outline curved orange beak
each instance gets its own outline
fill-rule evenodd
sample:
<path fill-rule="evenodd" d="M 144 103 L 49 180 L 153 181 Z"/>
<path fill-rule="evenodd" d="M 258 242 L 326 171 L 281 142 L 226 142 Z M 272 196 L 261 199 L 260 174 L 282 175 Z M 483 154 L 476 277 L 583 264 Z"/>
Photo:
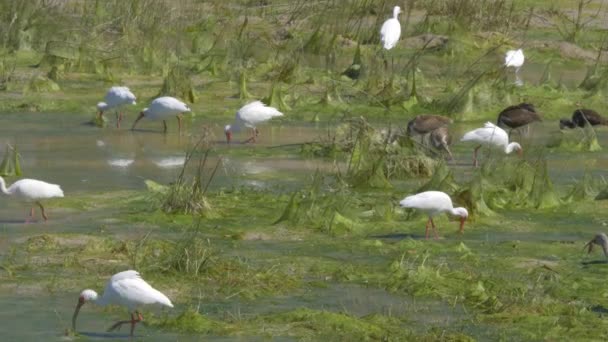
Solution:
<path fill-rule="evenodd" d="M 464 226 L 466 219 L 465 217 L 461 217 L 460 220 L 459 233 L 461 233 L 461 235 L 464 231 Z"/>

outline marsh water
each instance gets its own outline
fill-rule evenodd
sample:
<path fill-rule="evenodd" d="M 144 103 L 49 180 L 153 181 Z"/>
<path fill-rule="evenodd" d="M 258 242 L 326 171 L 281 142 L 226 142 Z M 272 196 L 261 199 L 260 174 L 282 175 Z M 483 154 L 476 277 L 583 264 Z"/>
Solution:
<path fill-rule="evenodd" d="M 90 117 L 71 114 L 18 113 L 1 115 L 0 120 L 0 151 L 8 143 L 17 146 L 27 176 L 62 185 L 67 197 L 81 193 L 99 193 L 124 190 L 144 190 L 146 178 L 164 184 L 173 181 L 183 164 L 185 152 L 194 139 L 187 134 L 178 135 L 172 125 L 168 134 L 162 134 L 158 123 L 144 123 L 137 132 L 109 127 L 102 129 L 86 124 Z M 393 294 L 381 289 L 356 285 L 331 285 L 320 289 L 298 290 L 288 295 L 245 301 L 237 297 L 215 302 L 204 302 L 202 311 L 212 316 L 227 312 L 246 317 L 251 315 L 304 307 L 347 312 L 359 316 L 380 313 L 409 314 L 417 320 L 409 326 L 457 326 L 469 335 L 481 338 L 493 335 L 491 327 L 459 324 L 473 319 L 460 305 L 450 306 L 438 300 L 416 298 Z M 327 125 L 317 124 L 295 125 L 277 125 L 261 127 L 258 145 L 224 144 L 221 124 L 211 124 L 200 117 L 190 121 L 185 132 L 198 132 L 203 126 L 212 128 L 217 134 L 217 151 L 227 155 L 213 184 L 214 188 L 247 187 L 265 188 L 271 191 L 285 192 L 308 183 L 313 171 L 332 172 L 334 163 L 323 159 L 305 158 L 299 154 L 297 144 L 292 151 L 280 157 L 249 157 L 248 150 L 271 150 L 276 147 L 313 141 L 327 133 Z M 34 286 L 0 286 L 0 322 L 0 335 L 7 340 L 33 341 L 46 340 L 66 340 L 64 333 L 69 324 L 78 293 L 48 292 Z M 111 223 L 114 212 L 93 209 L 82 212 L 47 208 L 52 219 L 47 223 L 22 224 L 29 208 L 4 196 L 0 200 L 0 243 L 5 248 L 15 241 L 23 241 L 30 236 L 43 233 L 92 233 L 106 223 Z M 582 177 L 588 164 L 596 171 L 605 168 L 607 161 L 605 152 L 589 154 L 585 153 L 553 152 L 547 155 L 551 177 L 558 184 Z M 595 232 L 595 228 L 590 226 L 577 231 L 520 233 L 499 232 L 495 233 L 468 231 L 464 240 L 496 241 L 521 240 L 573 240 Z M 83 336 L 93 339 L 127 338 L 126 329 L 121 333 L 102 333 L 111 323 L 112 317 L 95 308 L 89 307 L 82 310 L 79 333 Z M 454 160 L 449 163 L 459 177 L 466 177 L 470 170 L 472 146 L 457 142 L 463 132 L 483 123 L 456 124 L 452 127 Z M 556 122 L 543 122 L 532 126 L 528 135 L 524 135 L 523 147 L 544 144 L 552 135 L 560 134 Z M 245 250 L 232 252 L 236 255 L 261 251 L 278 254 L 310 247 L 304 242 L 293 242 L 281 245 L 251 242 Z M 174 334 L 140 327 L 136 334 L 150 340 L 200 340 L 198 336 Z M 144 228 L 121 224 L 111 228 L 116 235 L 144 233 Z M 319 248 L 315 253 L 335 258 L 350 258 L 330 249 Z M 208 336 L 207 340 L 253 340 L 251 336 L 234 337 Z M 599 143 L 608 147 L 608 135 L 599 130 Z M 573 217 L 559 224 L 585 225 L 586 221 L 577 222 Z M 542 215 L 527 214 L 530 220 L 543 220 Z M 387 240 L 403 238 L 398 234 L 382 237 Z M 369 263 L 386 261 L 369 256 Z M 236 137 L 245 140 L 246 131 Z M 154 234 L 163 235 L 158 229 Z M 580 134 L 574 131 L 566 134 Z"/>

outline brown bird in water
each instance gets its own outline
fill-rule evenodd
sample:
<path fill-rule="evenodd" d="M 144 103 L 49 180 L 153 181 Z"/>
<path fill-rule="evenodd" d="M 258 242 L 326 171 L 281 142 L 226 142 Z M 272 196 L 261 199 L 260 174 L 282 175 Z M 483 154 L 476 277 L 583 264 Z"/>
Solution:
<path fill-rule="evenodd" d="M 453 120 L 447 117 L 438 115 L 418 115 L 408 122 L 407 129 L 407 134 L 411 136 L 415 134 L 422 135 L 429 133 L 439 128 L 447 125 L 453 122 Z"/>
<path fill-rule="evenodd" d="M 509 136 L 512 129 L 516 129 L 529 124 L 536 121 L 542 121 L 542 118 L 536 110 L 533 104 L 523 102 L 517 105 L 513 105 L 506 108 L 500 112 L 497 121 L 497 125 L 502 128 L 506 127 L 510 128 Z"/>
<path fill-rule="evenodd" d="M 584 248 L 587 248 L 588 253 L 591 253 L 593 249 L 594 244 L 601 246 L 606 257 L 608 258 L 608 237 L 607 235 L 603 233 L 599 233 L 590 241 L 586 244 Z"/>
<path fill-rule="evenodd" d="M 452 154 L 448 146 L 451 145 L 452 139 L 447 126 L 443 126 L 436 129 L 431 132 L 430 137 L 431 143 L 433 147 L 439 150 L 444 150 L 448 155 L 448 160 L 452 160 L 453 158 Z"/>
<path fill-rule="evenodd" d="M 604 118 L 597 112 L 591 109 L 577 109 L 573 112 L 571 120 L 567 119 L 560 119 L 560 129 L 568 128 L 572 129 L 578 127 L 584 128 L 587 121 L 591 126 L 602 125 L 608 125 L 608 120 Z"/>

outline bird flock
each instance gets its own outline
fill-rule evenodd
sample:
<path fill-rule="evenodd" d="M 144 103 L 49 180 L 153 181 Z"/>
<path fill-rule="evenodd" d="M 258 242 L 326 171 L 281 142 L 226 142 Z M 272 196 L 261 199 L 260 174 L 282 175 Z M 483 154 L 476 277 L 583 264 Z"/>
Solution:
<path fill-rule="evenodd" d="M 103 294 L 99 296 L 95 290 L 86 289 L 81 292 L 72 318 L 72 328 L 76 330 L 77 317 L 83 305 L 90 302 L 99 306 L 112 305 L 125 306 L 129 311 L 131 319 L 116 322 L 109 330 L 119 329 L 123 324 L 129 324 L 132 337 L 136 324 L 142 321 L 143 317 L 137 309 L 143 305 L 154 304 L 171 308 L 173 304 L 169 298 L 143 280 L 139 273 L 133 269 L 114 274 L 107 283 Z M 482 147 L 498 150 L 506 154 L 516 152 L 521 155 L 523 151 L 522 146 L 517 142 L 509 140 L 513 130 L 519 131 L 523 128 L 528 129 L 530 123 L 542 121 L 541 115 L 530 102 L 509 106 L 499 113 L 496 124 L 487 121 L 482 127 L 466 132 L 459 141 L 474 145 L 473 160 L 473 167 L 478 167 L 478 150 Z M 439 237 L 433 218 L 439 214 L 446 213 L 460 218 L 458 232 L 463 233 L 465 223 L 469 215 L 465 207 L 454 207 L 451 198 L 446 193 L 438 191 L 427 191 L 407 196 L 399 202 L 400 207 L 419 210 L 428 216 L 424 237 L 428 239 L 431 230 L 435 238 Z M 0 176 L 0 190 L 3 194 L 32 204 L 26 223 L 34 218 L 35 205 L 39 207 L 44 221 L 48 219 L 42 201 L 50 198 L 65 197 L 60 186 L 33 179 L 21 179 L 7 187 L 4 179 Z M 454 121 L 447 117 L 429 114 L 416 116 L 407 123 L 407 133 L 410 137 L 419 136 L 421 145 L 426 135 L 434 148 L 445 151 L 448 159 L 454 159 L 450 147 L 452 139 L 448 126 Z M 247 128 L 251 135 L 242 143 L 255 143 L 259 135 L 257 126 L 274 118 L 284 116 L 280 111 L 259 101 L 254 101 L 243 106 L 236 113 L 233 123 L 226 125 L 224 129 L 227 144 L 233 143 L 233 134 Z M 167 132 L 167 120 L 173 117 L 177 119 L 179 132 L 182 132 L 182 115 L 193 112 L 187 104 L 173 97 L 165 96 L 154 99 L 147 108 L 141 111 L 131 126 L 131 130 L 135 130 L 140 120 L 163 121 L 163 132 Z M 105 96 L 104 101 L 97 104 L 98 118 L 104 121 L 104 114 L 114 111 L 116 119 L 116 128 L 120 128 L 124 116 L 123 111 L 126 106 L 136 105 L 136 97 L 127 86 L 114 86 L 109 89 Z M 398 44 L 401 34 L 401 26 L 399 21 L 400 7 L 395 5 L 392 12 L 392 17 L 384 22 L 380 31 L 380 40 L 382 48 L 387 51 L 395 48 Z M 573 113 L 571 118 L 561 119 L 559 123 L 560 129 L 583 127 L 587 125 L 608 125 L 608 121 L 592 109 L 578 108 Z M 515 69 L 516 84 L 522 84 L 519 74 L 525 60 L 523 49 L 506 51 L 504 67 Z M 590 253 L 594 245 L 600 245 L 608 258 L 608 237 L 604 234 L 599 234 L 585 246 Z"/>

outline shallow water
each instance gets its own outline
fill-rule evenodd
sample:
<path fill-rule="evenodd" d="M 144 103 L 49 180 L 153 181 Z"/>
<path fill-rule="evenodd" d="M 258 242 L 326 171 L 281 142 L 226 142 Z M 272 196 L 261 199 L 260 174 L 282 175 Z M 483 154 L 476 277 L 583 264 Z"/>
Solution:
<path fill-rule="evenodd" d="M 185 151 L 196 137 L 188 134 L 178 135 L 170 121 L 169 134 L 164 135 L 158 122 L 143 122 L 137 131 L 109 127 L 102 129 L 84 124 L 90 117 L 70 114 L 21 113 L 0 115 L 0 151 L 4 151 L 4 144 L 16 145 L 21 154 L 24 177 L 35 178 L 62 185 L 67 197 L 72 193 L 92 193 L 145 188 L 144 180 L 151 179 L 160 183 L 168 183 L 174 180 L 184 161 Z M 243 302 L 236 299 L 206 304 L 204 312 L 213 316 L 221 313 L 238 311 L 246 315 L 280 311 L 304 307 L 346 312 L 361 317 L 371 313 L 389 313 L 408 315 L 423 329 L 428 326 L 459 326 L 460 322 L 471 318 L 458 307 L 452 309 L 439 301 L 413 299 L 391 294 L 379 288 L 344 285 L 334 285 L 309 292 L 299 292 L 288 296 Z M 227 144 L 218 138 L 217 153 L 229 152 L 214 183 L 214 187 L 235 187 L 246 186 L 275 189 L 284 193 L 309 182 L 310 176 L 316 169 L 330 173 L 334 166 L 332 162 L 315 159 L 302 158 L 296 153 L 278 157 L 250 157 L 248 151 L 267 149 L 272 146 L 295 144 L 312 141 L 326 133 L 326 128 L 312 125 L 274 125 L 260 127 L 260 141 L 257 145 Z M 62 334 L 68 326 L 77 295 L 59 294 L 41 296 L 2 290 L 0 294 L 0 321 L 15 323 L 0 325 L 0 335 L 11 340 L 29 341 L 50 340 L 71 340 Z M 0 196 L 0 232 L 3 236 L 0 246 L 4 251 L 12 241 L 44 232 L 95 232 L 107 223 L 113 223 L 112 218 L 117 213 L 98 208 L 85 212 L 48 207 L 50 222 L 22 225 L 28 208 L 24 205 Z M 581 177 L 586 170 L 580 166 L 592 164 L 595 175 L 608 166 L 606 152 L 574 153 L 559 151 L 547 155 L 552 180 L 558 184 L 566 184 Z M 79 321 L 79 332 L 92 339 L 114 339 L 115 335 L 104 335 L 104 331 L 118 315 L 89 307 L 82 311 Z M 486 241 L 527 240 L 556 241 L 581 239 L 580 233 L 512 233 L 504 231 L 490 233 L 467 233 L 466 239 Z M 478 127 L 483 123 L 454 124 L 452 129 L 455 160 L 450 163 L 458 178 L 465 178 L 471 171 L 470 160 L 473 146 L 456 142 L 466 130 Z M 524 137 L 523 148 L 546 143 L 550 135 L 558 131 L 556 121 L 532 125 L 529 137 Z M 200 340 L 194 336 L 182 336 L 140 326 L 137 332 L 147 340 Z M 135 227 L 120 223 L 108 228 L 116 234 L 143 235 L 150 227 Z M 196 132 L 209 125 L 198 117 L 186 126 L 185 132 Z M 489 330 L 473 325 L 462 329 L 473 336 L 485 337 Z M 333 259 L 353 258 L 352 254 L 318 250 Z M 608 134 L 600 128 L 598 132 L 600 145 L 608 146 Z M 207 336 L 209 340 L 256 340 L 246 336 L 232 338 Z M 251 242 L 250 248 L 270 249 L 265 242 Z M 366 255 L 366 263 L 385 262 L 383 258 Z M 216 135 L 222 138 L 222 125 L 210 125 Z M 298 249 L 297 242 L 280 247 L 292 251 Z M 571 218 L 576 224 L 589 224 L 583 220 Z M 215 155 L 210 161 L 210 169 L 218 159 Z M 272 253 L 282 253 L 274 245 Z M 246 139 L 246 131 L 237 138 Z M 574 223 L 566 220 L 559 224 Z"/>

